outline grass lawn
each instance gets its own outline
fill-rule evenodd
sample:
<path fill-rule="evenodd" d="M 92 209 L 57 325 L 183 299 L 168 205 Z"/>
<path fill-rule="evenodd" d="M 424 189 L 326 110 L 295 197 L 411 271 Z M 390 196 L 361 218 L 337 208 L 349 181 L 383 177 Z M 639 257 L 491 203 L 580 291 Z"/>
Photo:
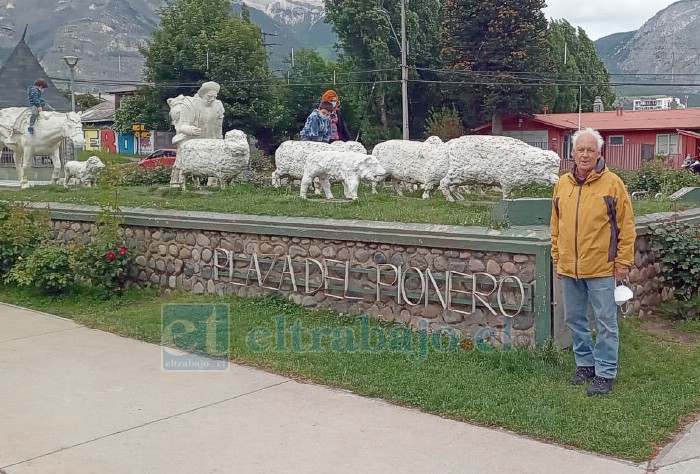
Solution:
<path fill-rule="evenodd" d="M 316 351 L 294 351 L 290 328 L 298 321 L 302 331 L 301 348 L 310 348 L 310 328 L 328 328 L 331 333 L 338 328 L 351 328 L 359 334 L 359 318 L 344 317 L 329 311 L 311 312 L 286 300 L 275 297 L 244 298 L 201 296 L 178 294 L 166 297 L 150 291 L 128 293 L 121 299 L 104 300 L 86 293 L 55 299 L 38 296 L 26 290 L 0 286 L 0 300 L 68 317 L 84 325 L 155 343 L 161 342 L 160 317 L 162 303 L 216 302 L 230 305 L 230 358 L 236 362 L 261 367 L 278 373 L 347 389 L 362 395 L 380 398 L 458 420 L 501 427 L 537 438 L 635 461 L 650 459 L 658 447 L 668 441 L 690 415 L 700 410 L 700 343 L 697 339 L 681 343 L 649 333 L 637 319 L 621 320 L 620 372 L 613 394 L 606 398 L 589 398 L 583 388 L 568 385 L 567 380 L 575 368 L 571 354 L 550 349 L 483 352 L 478 350 L 467 352 L 457 349 L 440 354 L 429 346 L 424 360 L 416 360 L 417 349 L 411 353 L 392 351 L 337 351 L 331 338 L 322 337 Z M 283 316 L 287 328 L 285 350 L 275 350 L 280 341 L 272 341 L 268 351 L 255 351 L 249 342 L 249 334 L 256 328 L 264 327 L 274 336 L 278 316 Z M 394 326 L 369 319 L 369 326 L 389 332 Z M 411 336 L 414 349 L 420 347 L 422 335 L 417 331 Z"/>
<path fill-rule="evenodd" d="M 192 210 L 262 215 L 312 217 L 342 219 L 442 224 L 466 226 L 492 226 L 490 204 L 499 199 L 498 193 L 489 192 L 483 204 L 463 204 L 447 202 L 439 191 L 426 200 L 419 199 L 422 191 L 408 192 L 404 198 L 395 196 L 392 190 L 382 188 L 376 196 L 371 194 L 368 187 L 361 187 L 359 193 L 360 199 L 354 202 L 327 202 L 323 200 L 305 201 L 298 195 L 298 188 L 255 187 L 246 183 L 222 190 L 209 188 L 210 195 L 176 189 L 153 187 L 125 187 L 120 189 L 119 204 L 123 207 L 135 207 Z M 21 192 L 9 191 L 0 192 L 0 200 L 47 201 L 97 205 L 103 194 L 99 189 L 87 188 L 74 188 L 66 189 L 60 186 L 38 186 Z M 698 207 L 699 203 L 682 203 L 649 199 L 632 201 L 637 215 L 674 210 L 681 207 Z M 549 197 L 552 191 L 546 189 L 536 189 L 530 195 Z M 468 201 L 484 201 L 474 194 L 465 196 Z M 342 196 L 341 186 L 335 186 L 334 196 Z"/>
<path fill-rule="evenodd" d="M 679 329 L 684 331 L 696 333 L 700 333 L 700 319 L 695 319 L 693 320 L 686 320 L 674 322 L 674 326 Z"/>

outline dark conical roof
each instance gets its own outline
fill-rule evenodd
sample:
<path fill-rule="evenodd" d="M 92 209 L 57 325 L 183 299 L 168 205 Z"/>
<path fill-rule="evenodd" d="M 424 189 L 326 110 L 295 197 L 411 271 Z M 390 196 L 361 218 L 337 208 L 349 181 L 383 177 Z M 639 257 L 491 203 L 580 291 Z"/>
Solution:
<path fill-rule="evenodd" d="M 49 84 L 49 88 L 44 91 L 43 96 L 47 103 L 59 111 L 71 111 L 71 104 L 54 85 L 25 41 L 26 29 L 25 34 L 0 69 L 0 108 L 13 107 L 28 107 L 26 89 L 38 79 L 43 79 Z"/>

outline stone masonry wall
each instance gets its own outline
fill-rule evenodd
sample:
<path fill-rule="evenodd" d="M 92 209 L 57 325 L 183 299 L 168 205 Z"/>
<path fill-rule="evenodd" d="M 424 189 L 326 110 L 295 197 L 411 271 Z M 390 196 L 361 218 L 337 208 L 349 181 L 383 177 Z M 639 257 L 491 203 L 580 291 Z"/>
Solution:
<path fill-rule="evenodd" d="M 203 294 L 250 296 L 278 293 L 308 308 L 331 308 L 346 314 L 368 314 L 387 321 L 394 321 L 417 327 L 427 322 L 431 330 L 447 327 L 456 329 L 460 334 L 474 336 L 483 328 L 493 328 L 516 344 L 527 346 L 534 344 L 537 315 L 531 302 L 537 271 L 536 256 L 529 254 L 415 246 L 359 241 L 295 237 L 133 225 L 123 227 L 127 245 L 137 256 L 129 274 L 132 284 L 138 287 L 155 286 L 166 292 L 180 290 Z M 651 248 L 650 236 L 639 228 L 635 249 L 635 262 L 629 276 L 629 283 L 635 295 L 628 314 L 643 316 L 650 313 L 662 302 L 672 298 L 672 292 L 658 282 L 659 265 Z M 331 266 L 348 262 L 353 269 L 348 278 L 348 291 L 342 289 L 343 270 L 329 270 L 328 276 L 341 288 L 306 292 L 303 286 L 294 291 L 289 278 L 284 278 L 285 260 L 293 262 L 297 279 L 304 274 L 304 261 L 330 262 Z M 447 292 L 445 280 L 427 283 L 432 298 L 426 306 L 424 298 L 419 304 L 410 304 L 395 294 L 376 296 L 377 265 L 390 274 L 381 276 L 381 282 L 386 285 L 393 283 L 390 265 L 401 266 L 405 276 L 404 287 L 409 299 L 415 303 L 417 291 L 426 285 L 427 269 L 436 275 L 454 272 L 467 275 L 467 280 L 453 280 L 452 292 Z M 257 255 L 261 258 L 277 259 L 283 279 L 259 284 L 253 275 L 247 287 L 244 279 L 229 277 L 227 269 L 239 274 L 248 272 L 250 260 L 237 259 L 228 267 L 220 262 L 217 270 L 213 261 L 223 253 L 234 257 Z M 87 242 L 96 224 L 54 218 L 49 238 L 61 241 Z M 527 290 L 521 294 L 510 284 L 497 291 L 495 283 L 506 277 L 517 277 Z M 443 302 L 435 301 L 437 292 L 455 294 L 455 305 L 445 310 Z M 473 308 L 466 297 L 470 290 L 480 292 L 484 303 Z M 321 281 L 320 268 L 311 267 L 309 280 Z M 470 285 L 468 277 L 475 274 L 482 275 L 478 288 Z M 528 293 L 528 303 L 513 317 L 522 296 Z M 269 263 L 261 263 L 261 274 L 269 270 Z M 419 278 L 418 269 L 423 272 L 424 282 Z M 501 302 L 507 310 L 498 309 Z"/>
<path fill-rule="evenodd" d="M 280 293 L 295 302 L 309 308 L 332 308 L 344 314 L 368 314 L 386 321 L 394 321 L 417 327 L 426 320 L 430 329 L 449 327 L 456 329 L 461 335 L 474 337 L 480 329 L 488 327 L 501 331 L 509 327 L 509 338 L 517 345 L 530 346 L 535 343 L 535 313 L 525 308 L 512 318 L 493 313 L 484 304 L 468 315 L 444 308 L 439 302 L 412 306 L 403 301 L 400 305 L 396 297 L 382 295 L 377 302 L 375 291 L 363 294 L 351 289 L 376 290 L 377 281 L 376 266 L 384 264 L 430 270 L 437 275 L 449 271 L 470 274 L 486 272 L 498 280 L 504 277 L 518 277 L 525 286 L 534 285 L 536 263 L 534 255 L 404 246 L 353 241 L 313 239 L 281 236 L 244 234 L 214 231 L 187 231 L 164 228 L 126 226 L 124 231 L 128 247 L 136 253 L 135 264 L 130 270 L 130 279 L 137 287 L 156 286 L 166 291 L 181 290 L 201 294 L 252 296 L 264 294 Z M 321 262 L 331 260 L 349 262 L 353 267 L 370 269 L 365 273 L 350 273 L 350 291 L 344 296 L 357 299 L 338 299 L 328 294 L 343 295 L 343 290 L 319 291 L 307 295 L 301 288 L 295 294 L 289 281 L 283 282 L 279 291 L 259 287 L 256 283 L 249 286 L 233 285 L 225 275 L 215 279 L 214 254 L 217 248 L 227 251 L 232 255 L 289 256 L 295 263 L 310 258 Z M 54 220 L 51 238 L 62 241 L 86 241 L 93 224 Z M 489 277 L 485 274 L 486 284 L 478 287 L 486 301 L 497 310 L 499 298 Z M 503 287 L 500 299 L 503 304 L 519 305 L 521 294 L 512 285 Z M 421 281 L 416 271 L 406 273 L 405 287 L 408 293 L 421 288 Z M 456 297 L 473 289 L 468 282 L 455 283 L 453 287 Z M 244 273 L 250 265 L 248 261 L 237 261 L 234 269 Z M 462 310 L 471 312 L 471 305 L 454 305 Z M 317 268 L 309 274 L 311 278 L 321 278 Z M 445 282 L 438 282 L 441 294 L 445 295 Z M 341 272 L 329 272 L 329 276 L 339 278 L 343 276 Z M 381 277 L 385 284 L 391 283 L 392 275 Z M 304 274 L 304 269 L 296 269 L 297 276 Z"/>
<path fill-rule="evenodd" d="M 651 249 L 651 237 L 648 235 L 638 235 L 635 244 L 635 261 L 628 278 L 629 284 L 633 291 L 635 296 L 631 303 L 629 314 L 641 316 L 651 314 L 654 308 L 659 306 L 663 302 L 667 301 L 673 297 L 673 290 L 664 286 L 657 278 L 660 272 L 660 265 L 656 260 L 656 255 Z"/>

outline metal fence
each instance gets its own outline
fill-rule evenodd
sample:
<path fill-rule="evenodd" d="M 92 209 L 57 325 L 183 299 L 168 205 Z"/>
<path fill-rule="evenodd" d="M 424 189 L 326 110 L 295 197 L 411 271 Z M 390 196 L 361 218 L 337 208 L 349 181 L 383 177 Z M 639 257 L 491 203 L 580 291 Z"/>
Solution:
<path fill-rule="evenodd" d="M 60 144 L 59 153 L 61 159 L 62 165 L 67 161 L 73 159 L 75 155 L 73 145 L 65 141 Z M 15 167 L 14 152 L 6 147 L 4 147 L 0 155 L 0 167 Z M 35 155 L 32 166 L 36 168 L 53 168 L 53 162 L 51 156 L 47 155 Z"/>

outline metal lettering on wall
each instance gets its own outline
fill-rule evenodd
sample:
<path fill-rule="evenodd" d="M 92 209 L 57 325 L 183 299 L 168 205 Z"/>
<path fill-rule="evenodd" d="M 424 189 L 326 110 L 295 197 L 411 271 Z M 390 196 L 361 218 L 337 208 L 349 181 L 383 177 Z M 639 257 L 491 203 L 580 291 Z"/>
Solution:
<path fill-rule="evenodd" d="M 366 295 L 372 295 L 378 302 L 382 296 L 394 298 L 397 303 L 412 306 L 434 303 L 439 304 L 443 309 L 469 315 L 475 312 L 478 306 L 497 316 L 514 317 L 522 311 L 531 312 L 533 308 L 534 283 L 523 283 L 517 276 L 506 276 L 499 278 L 487 273 L 481 272 L 471 274 L 452 271 L 437 272 L 432 270 L 388 264 L 378 264 L 370 268 L 351 265 L 349 261 L 307 258 L 294 262 L 289 255 L 280 256 L 254 253 L 248 257 L 220 248 L 214 250 L 213 280 L 228 282 L 240 286 L 256 285 L 262 288 L 281 291 L 284 284 L 296 293 L 314 294 L 323 290 L 327 297 L 342 300 L 364 300 Z M 374 282 L 367 282 L 361 287 L 351 286 L 353 274 L 373 274 L 376 278 Z M 371 283 L 375 288 L 366 287 Z"/>

